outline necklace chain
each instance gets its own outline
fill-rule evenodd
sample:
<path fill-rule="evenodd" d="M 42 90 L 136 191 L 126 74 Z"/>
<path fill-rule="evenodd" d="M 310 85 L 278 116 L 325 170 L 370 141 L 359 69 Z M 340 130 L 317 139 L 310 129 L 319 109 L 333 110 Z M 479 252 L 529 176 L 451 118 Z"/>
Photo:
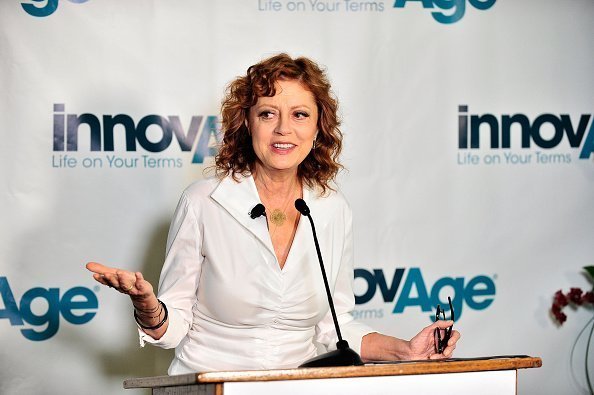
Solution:
<path fill-rule="evenodd" d="M 271 211 L 266 208 L 267 216 L 267 221 L 275 227 L 271 226 L 269 230 L 274 245 L 275 236 L 279 228 L 281 228 L 287 221 L 288 217 L 287 208 L 290 202 L 295 196 L 295 181 L 300 184 L 297 179 L 293 179 L 289 188 L 289 194 L 282 208 L 276 208 Z M 292 242 L 290 242 L 281 250 L 276 249 L 280 246 L 275 245 L 275 253 L 277 254 L 277 258 L 281 268 L 283 267 L 288 255 L 290 247 Z M 270 193 L 269 189 L 265 183 L 261 181 L 261 184 L 264 190 Z M 303 196 L 301 190 L 299 192 L 299 197 Z M 296 229 L 293 229 L 293 238 Z"/>
<path fill-rule="evenodd" d="M 270 214 L 270 218 L 271 223 L 275 225 L 277 228 L 283 226 L 287 218 L 287 208 L 293 196 L 293 188 L 294 182 L 291 185 L 289 197 L 287 199 L 282 209 L 278 208 L 273 209 Z"/>
<path fill-rule="evenodd" d="M 269 212 L 268 219 L 276 228 L 283 226 L 287 218 L 287 208 L 289 203 L 294 195 L 294 189 L 295 180 L 293 180 L 290 187 L 290 191 L 289 196 L 285 202 L 283 208 L 276 208 Z M 265 183 L 263 183 L 264 189 L 268 191 L 269 190 Z"/>

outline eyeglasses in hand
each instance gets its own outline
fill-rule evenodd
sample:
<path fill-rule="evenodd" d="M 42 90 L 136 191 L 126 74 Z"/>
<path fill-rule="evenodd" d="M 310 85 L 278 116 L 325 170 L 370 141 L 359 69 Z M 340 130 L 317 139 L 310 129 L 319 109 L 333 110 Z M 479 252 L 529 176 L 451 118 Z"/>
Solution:
<path fill-rule="evenodd" d="M 447 344 L 451 336 L 452 332 L 453 325 L 445 329 L 436 328 L 434 332 L 435 342 L 435 348 L 437 353 L 441 354 L 447 346 Z M 445 312 L 438 303 L 435 318 L 435 322 L 441 319 L 446 321 Z M 448 295 L 448 299 L 451 315 L 450 320 L 454 321 L 455 317 L 454 310 L 452 304 L 451 299 Z M 443 332 L 443 338 L 442 335 L 442 330 Z"/>

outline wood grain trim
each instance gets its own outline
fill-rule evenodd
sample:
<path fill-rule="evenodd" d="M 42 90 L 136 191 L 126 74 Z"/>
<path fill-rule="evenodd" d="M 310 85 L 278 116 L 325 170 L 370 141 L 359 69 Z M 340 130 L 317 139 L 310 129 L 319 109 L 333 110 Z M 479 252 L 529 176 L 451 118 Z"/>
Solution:
<path fill-rule="evenodd" d="M 455 361 L 444 361 L 410 362 L 394 364 L 374 364 L 357 367 L 305 368 L 278 370 L 238 371 L 196 373 L 174 376 L 165 376 L 131 379 L 124 381 L 124 388 L 140 388 L 170 386 L 178 385 L 233 382 L 292 380 L 380 376 L 433 374 L 499 370 L 510 370 L 542 367 L 542 358 L 534 357 L 524 357 L 522 358 L 505 358 Z"/>
<path fill-rule="evenodd" d="M 358 367 L 307 368 L 282 370 L 247 371 L 198 373 L 196 376 L 199 383 L 256 381 L 268 381 L 302 379 L 316 379 L 346 377 L 356 377 L 431 374 L 497 370 L 507 370 L 527 368 L 534 368 L 542 366 L 541 358 L 519 358 L 490 360 L 421 362 L 394 364 L 369 365 Z"/>

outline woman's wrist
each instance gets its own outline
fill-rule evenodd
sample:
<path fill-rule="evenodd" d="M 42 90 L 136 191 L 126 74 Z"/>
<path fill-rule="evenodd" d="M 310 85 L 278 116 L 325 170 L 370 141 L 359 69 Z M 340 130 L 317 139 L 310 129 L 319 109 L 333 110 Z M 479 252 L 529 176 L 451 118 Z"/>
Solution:
<path fill-rule="evenodd" d="M 160 303 L 155 294 L 151 292 L 150 296 L 144 297 L 131 297 L 134 310 L 134 315 L 137 322 L 139 321 L 145 326 L 152 326 L 161 321 L 163 314 L 163 308 Z"/>
<path fill-rule="evenodd" d="M 152 331 L 157 330 L 163 326 L 167 322 L 168 318 L 168 311 L 166 305 L 162 301 L 158 300 L 158 306 L 156 309 L 147 311 L 139 311 L 136 307 L 134 310 L 134 316 L 135 320 L 139 327 L 144 330 L 148 330 Z"/>
<path fill-rule="evenodd" d="M 150 295 L 141 297 L 137 296 L 131 298 L 134 309 L 140 312 L 147 312 L 154 311 L 158 310 L 159 306 L 159 302 L 155 294 L 151 293 Z"/>
<path fill-rule="evenodd" d="M 362 338 L 361 347 L 361 357 L 367 361 L 385 361 L 406 360 L 410 359 L 411 353 L 411 349 L 410 342 L 402 339 L 374 332 L 366 335 Z"/>

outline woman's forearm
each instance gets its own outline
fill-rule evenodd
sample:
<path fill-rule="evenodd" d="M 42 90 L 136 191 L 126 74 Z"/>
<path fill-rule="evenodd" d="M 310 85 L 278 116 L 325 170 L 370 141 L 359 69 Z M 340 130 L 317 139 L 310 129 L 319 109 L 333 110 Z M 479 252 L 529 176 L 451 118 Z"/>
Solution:
<path fill-rule="evenodd" d="M 410 345 L 408 341 L 374 332 L 366 335 L 362 338 L 361 347 L 361 358 L 365 361 L 384 361 L 405 360 L 410 359 Z"/>

